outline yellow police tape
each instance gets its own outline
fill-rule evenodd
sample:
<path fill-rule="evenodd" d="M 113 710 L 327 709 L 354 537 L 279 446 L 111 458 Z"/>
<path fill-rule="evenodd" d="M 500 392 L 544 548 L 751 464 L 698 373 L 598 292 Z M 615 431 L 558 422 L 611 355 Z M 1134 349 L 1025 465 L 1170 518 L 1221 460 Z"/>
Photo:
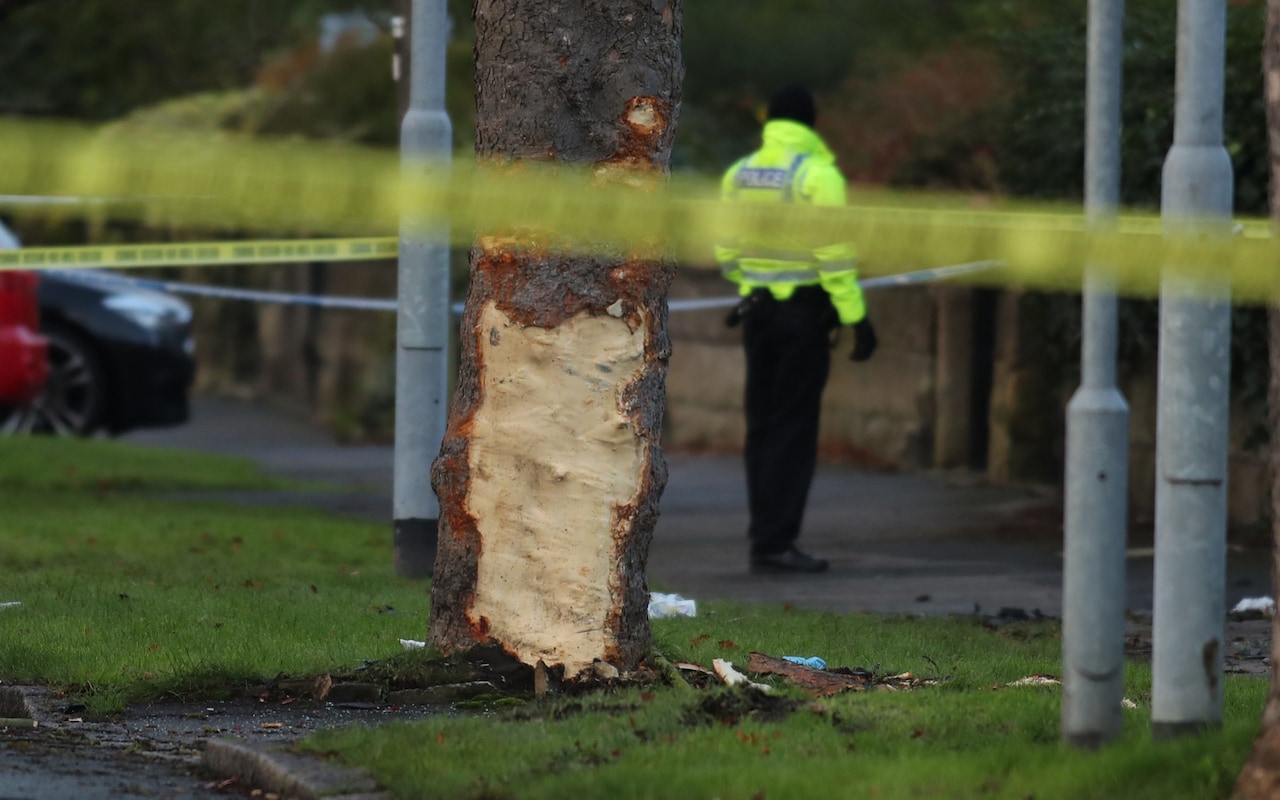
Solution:
<path fill-rule="evenodd" d="M 0 269 L 132 268 L 151 267 L 349 261 L 395 258 L 398 251 L 398 240 L 385 237 L 368 238 L 190 242 L 157 244 L 27 248 L 16 250 L 0 250 Z"/>
<path fill-rule="evenodd" d="M 403 168 L 396 152 L 301 141 L 265 141 L 226 136 L 102 132 L 62 125 L 0 123 L 0 194 L 112 198 L 79 211 L 97 219 L 124 218 L 170 229 L 331 236 L 386 236 L 401 220 L 461 247 L 479 240 L 484 246 L 645 258 L 673 257 L 687 265 L 709 265 L 713 245 L 741 236 L 807 242 L 853 241 L 858 247 L 863 275 L 884 275 L 946 264 L 994 260 L 1005 264 L 999 272 L 976 275 L 973 281 L 1078 291 L 1086 264 L 1104 268 L 1122 293 L 1153 294 L 1160 288 L 1164 268 L 1176 268 L 1189 290 L 1217 293 L 1229 281 L 1237 300 L 1263 300 L 1273 296 L 1280 251 L 1266 221 L 1245 222 L 1234 235 L 1226 222 L 1187 223 L 1167 232 L 1157 216 L 1127 215 L 1105 230 L 1091 228 L 1078 210 L 1004 202 L 977 208 L 972 198 L 855 191 L 848 208 L 720 203 L 716 181 L 678 176 L 668 181 L 608 164 L 585 170 L 526 162 L 483 169 L 462 161 L 445 170 L 424 164 Z M 251 263 L 276 260 L 314 260 L 294 257 L 232 259 L 241 242 L 146 247 L 152 265 L 166 247 L 182 250 L 171 263 Z M 45 206 L 18 213 L 69 214 L 65 206 Z M 43 254 L 71 267 L 69 248 Z"/>

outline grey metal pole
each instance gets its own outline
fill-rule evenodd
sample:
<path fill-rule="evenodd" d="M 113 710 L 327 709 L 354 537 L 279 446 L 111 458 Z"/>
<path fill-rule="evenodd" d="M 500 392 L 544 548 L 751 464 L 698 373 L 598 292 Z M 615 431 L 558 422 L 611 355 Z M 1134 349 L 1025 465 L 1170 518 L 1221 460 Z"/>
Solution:
<path fill-rule="evenodd" d="M 1068 406 L 1065 501 L 1062 739 L 1076 746 L 1097 747 L 1121 732 L 1123 689 L 1129 421 L 1128 405 L 1116 385 L 1117 305 L 1114 283 L 1104 265 L 1087 265 L 1083 299 L 1082 383 Z M 1124 0 L 1089 0 L 1085 181 L 1086 217 L 1094 230 L 1113 225 L 1119 198 Z"/>
<path fill-rule="evenodd" d="M 1165 738 L 1222 724 L 1227 437 L 1229 408 L 1230 286 L 1223 280 L 1211 277 L 1215 264 L 1166 263 L 1162 282 L 1158 394 L 1155 585 L 1154 602 L 1152 724 L 1154 738 Z M 1167 234 L 1215 237 L 1229 235 L 1233 180 L 1230 158 L 1222 144 L 1225 43 L 1225 0 L 1178 0 L 1175 136 L 1163 172 L 1162 211 Z"/>
<path fill-rule="evenodd" d="M 430 468 L 443 440 L 447 409 L 450 274 L 447 226 L 406 217 L 401 220 L 399 248 L 393 513 L 394 527 L 394 569 L 402 577 L 429 577 L 434 571 L 440 507 L 430 484 Z M 451 157 L 452 128 L 445 110 L 445 52 L 447 33 L 446 0 L 413 0 L 411 13 L 410 104 L 401 126 L 401 174 L 406 180 L 449 169 Z"/>

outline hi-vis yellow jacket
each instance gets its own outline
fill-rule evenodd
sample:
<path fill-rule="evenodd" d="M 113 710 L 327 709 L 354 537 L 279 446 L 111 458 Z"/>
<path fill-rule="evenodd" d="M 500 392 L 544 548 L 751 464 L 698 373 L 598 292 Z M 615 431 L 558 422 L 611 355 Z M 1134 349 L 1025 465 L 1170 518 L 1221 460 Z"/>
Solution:
<path fill-rule="evenodd" d="M 716 246 L 716 257 L 724 277 L 738 285 L 741 296 L 749 295 L 755 288 L 767 287 L 778 300 L 788 299 L 799 286 L 820 284 L 830 296 L 843 325 L 855 324 L 866 316 L 865 300 L 857 283 L 856 248 L 848 241 L 813 247 L 796 240 L 747 236 Z M 755 203 L 810 203 L 817 206 L 843 206 L 847 203 L 845 181 L 835 165 L 835 158 L 818 134 L 805 125 L 788 120 L 773 120 L 764 124 L 762 149 L 736 162 L 722 178 L 721 191 L 722 200 Z"/>

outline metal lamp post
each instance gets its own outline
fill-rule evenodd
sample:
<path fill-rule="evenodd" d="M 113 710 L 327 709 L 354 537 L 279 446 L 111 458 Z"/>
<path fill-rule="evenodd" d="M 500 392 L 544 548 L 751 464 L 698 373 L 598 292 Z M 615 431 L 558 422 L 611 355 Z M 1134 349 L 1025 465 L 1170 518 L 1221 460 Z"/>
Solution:
<path fill-rule="evenodd" d="M 439 524 L 439 505 L 430 483 L 430 467 L 443 439 L 447 410 L 450 275 L 447 225 L 402 215 L 399 246 L 393 514 L 394 526 L 394 569 L 402 577 L 427 577 L 433 573 Z M 413 0 L 411 17 L 410 104 L 401 126 L 401 173 L 406 182 L 449 170 L 451 158 L 452 130 L 445 108 L 445 49 L 448 25 L 445 0 Z"/>
<path fill-rule="evenodd" d="M 1166 263 L 1162 281 L 1159 356 L 1152 716 L 1153 735 L 1160 739 L 1222 723 L 1227 444 L 1230 383 L 1230 286 L 1212 276 L 1215 264 Z M 1175 136 L 1163 170 L 1162 213 L 1168 234 L 1210 241 L 1229 234 L 1233 187 L 1232 165 L 1223 143 L 1223 111 L 1226 0 L 1178 0 L 1178 19 Z"/>
<path fill-rule="evenodd" d="M 1063 693 L 1061 737 L 1071 744 L 1094 748 L 1121 732 L 1123 688 L 1129 420 L 1129 409 L 1116 384 L 1117 304 L 1115 288 L 1105 265 L 1090 264 L 1086 272 L 1083 301 L 1082 384 L 1068 405 L 1064 537 Z M 1113 224 L 1119 197 L 1121 102 L 1124 0 L 1089 0 L 1085 183 L 1086 216 L 1094 231 Z"/>

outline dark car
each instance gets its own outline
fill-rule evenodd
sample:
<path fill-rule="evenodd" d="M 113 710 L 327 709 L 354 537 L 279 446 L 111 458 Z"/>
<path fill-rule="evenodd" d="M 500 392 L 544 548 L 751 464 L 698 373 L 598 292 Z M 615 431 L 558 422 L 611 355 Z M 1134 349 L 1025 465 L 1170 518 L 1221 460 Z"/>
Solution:
<path fill-rule="evenodd" d="M 190 411 L 189 397 L 195 370 L 190 306 L 169 294 L 136 287 L 94 271 L 42 271 L 38 291 L 41 333 L 48 341 L 49 376 L 43 391 L 29 404 L 0 408 L 0 431 L 88 435 L 101 430 L 115 435 L 135 428 L 171 426 L 188 421 Z"/>

